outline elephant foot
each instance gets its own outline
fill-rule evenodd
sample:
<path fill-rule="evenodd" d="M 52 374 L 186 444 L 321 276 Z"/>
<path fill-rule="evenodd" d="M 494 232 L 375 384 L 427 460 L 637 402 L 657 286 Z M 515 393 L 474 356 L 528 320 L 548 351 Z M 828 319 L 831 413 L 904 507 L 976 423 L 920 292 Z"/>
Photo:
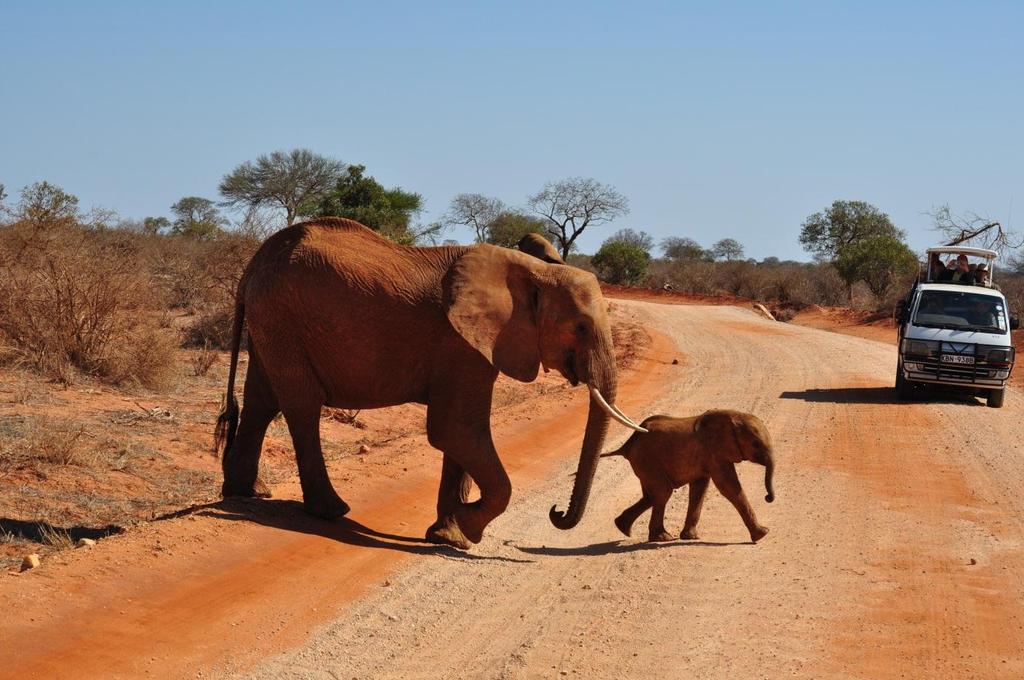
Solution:
<path fill-rule="evenodd" d="M 255 498 L 268 498 L 272 496 L 270 489 L 259 477 L 252 484 L 240 483 L 227 479 L 223 482 L 221 494 L 224 498 L 236 497 Z"/>
<path fill-rule="evenodd" d="M 467 550 L 471 548 L 472 544 L 466 537 L 455 521 L 451 519 L 441 520 L 440 519 L 427 529 L 425 536 L 426 540 L 432 543 L 454 547 L 461 550 Z"/>
<path fill-rule="evenodd" d="M 309 514 L 323 519 L 330 520 L 336 519 L 345 515 L 350 511 L 350 506 L 344 501 L 332 490 L 330 493 L 316 498 L 305 498 L 303 504 L 304 510 Z"/>
<path fill-rule="evenodd" d="M 269 486 L 260 478 L 258 476 L 253 486 L 253 497 L 260 498 L 269 498 L 273 496 Z"/>
<path fill-rule="evenodd" d="M 630 537 L 631 533 L 632 522 L 628 520 L 625 516 L 621 515 L 614 520 L 615 525 L 625 536 Z"/>
<path fill-rule="evenodd" d="M 675 540 L 675 537 L 674 537 L 663 530 L 659 533 L 650 533 L 648 540 L 650 542 L 670 542 Z"/>
<path fill-rule="evenodd" d="M 755 543 L 766 536 L 769 532 L 768 527 L 758 526 L 750 532 L 751 541 Z"/>
<path fill-rule="evenodd" d="M 680 536 L 680 540 L 696 540 L 700 538 L 700 537 L 695 528 L 684 528 Z"/>

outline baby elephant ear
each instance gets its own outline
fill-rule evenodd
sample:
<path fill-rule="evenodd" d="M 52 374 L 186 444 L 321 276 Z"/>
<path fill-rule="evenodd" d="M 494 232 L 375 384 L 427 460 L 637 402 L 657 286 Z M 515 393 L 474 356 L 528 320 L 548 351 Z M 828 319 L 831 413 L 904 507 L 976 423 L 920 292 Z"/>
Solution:
<path fill-rule="evenodd" d="M 511 250 L 487 245 L 477 245 L 457 261 L 446 278 L 444 288 L 446 313 L 451 324 L 462 337 L 501 372 L 519 381 L 531 381 L 537 377 L 540 361 L 538 330 L 535 317 L 539 291 L 523 255 Z"/>
<path fill-rule="evenodd" d="M 742 453 L 739 449 L 739 442 L 737 429 L 741 424 L 735 412 L 724 410 L 709 410 L 699 417 L 694 427 L 694 431 L 703 444 L 725 456 L 729 461 L 738 462 L 743 459 Z"/>

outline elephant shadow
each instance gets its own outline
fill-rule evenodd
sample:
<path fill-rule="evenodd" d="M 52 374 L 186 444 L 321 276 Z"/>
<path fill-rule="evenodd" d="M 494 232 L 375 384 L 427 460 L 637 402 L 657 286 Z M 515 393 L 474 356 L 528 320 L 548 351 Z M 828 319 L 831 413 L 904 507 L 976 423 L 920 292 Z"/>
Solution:
<path fill-rule="evenodd" d="M 162 518 L 166 519 L 192 514 L 230 522 L 249 522 L 277 529 L 324 537 L 344 544 L 362 548 L 392 550 L 411 554 L 432 556 L 463 561 L 476 561 L 481 560 L 526 563 L 533 561 L 493 555 L 481 555 L 461 551 L 451 547 L 429 543 L 425 539 L 381 532 L 348 517 L 332 520 L 325 520 L 314 517 L 305 512 L 301 502 L 292 500 L 231 498 L 214 503 L 201 505 L 173 513 Z"/>
<path fill-rule="evenodd" d="M 693 541 L 676 541 L 663 543 L 657 542 L 625 542 L 616 540 L 582 546 L 567 547 L 563 548 L 546 546 L 536 547 L 516 546 L 518 550 L 527 554 L 557 557 L 576 556 L 595 556 L 627 553 L 650 550 L 672 549 L 706 547 L 724 547 L 748 545 L 755 545 L 752 541 L 731 542 Z"/>

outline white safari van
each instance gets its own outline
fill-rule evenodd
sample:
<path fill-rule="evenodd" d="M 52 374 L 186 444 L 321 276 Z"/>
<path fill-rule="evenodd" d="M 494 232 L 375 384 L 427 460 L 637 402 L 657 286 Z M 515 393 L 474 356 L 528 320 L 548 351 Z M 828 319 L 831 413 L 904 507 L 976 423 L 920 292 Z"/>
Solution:
<path fill-rule="evenodd" d="M 1019 327 L 1018 319 L 1010 314 L 1005 296 L 991 283 L 997 252 L 986 249 L 950 246 L 929 249 L 925 275 L 915 283 L 910 293 L 897 307 L 899 326 L 899 354 L 895 383 L 899 399 L 909 399 L 927 383 L 963 388 L 985 397 L 990 407 L 998 408 L 1003 405 L 1005 384 L 1012 370 L 1015 357 L 1010 331 Z M 942 265 L 947 258 L 975 264 L 970 274 Z M 960 282 L 961 278 L 971 281 L 979 270 L 988 270 L 988 283 Z"/>

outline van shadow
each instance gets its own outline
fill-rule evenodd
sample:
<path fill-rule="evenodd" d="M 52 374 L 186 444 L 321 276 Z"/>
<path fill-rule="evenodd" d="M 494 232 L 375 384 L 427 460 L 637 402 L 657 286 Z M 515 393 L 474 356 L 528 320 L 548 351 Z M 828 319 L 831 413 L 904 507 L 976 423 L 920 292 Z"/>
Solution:
<path fill-rule="evenodd" d="M 966 392 L 939 388 L 929 388 L 917 398 L 905 401 L 898 399 L 893 387 L 845 387 L 841 388 L 810 389 L 799 391 L 785 391 L 779 394 L 779 399 L 793 399 L 816 403 L 857 404 L 904 404 L 918 401 L 932 403 L 944 403 L 979 406 L 983 405 L 974 396 Z"/>
<path fill-rule="evenodd" d="M 618 540 L 582 546 L 564 548 L 544 546 L 540 547 L 522 547 L 516 546 L 518 550 L 527 554 L 557 557 L 576 556 L 594 556 L 629 553 L 641 551 L 654 550 L 705 547 L 723 547 L 747 545 L 754 545 L 752 541 L 740 542 L 716 542 L 697 540 L 681 541 L 683 540 L 661 543 L 642 542 L 630 543 Z"/>
<path fill-rule="evenodd" d="M 528 563 L 533 561 L 490 555 L 481 555 L 427 542 L 422 538 L 398 535 L 379 531 L 346 517 L 335 520 L 326 520 L 307 515 L 300 501 L 288 500 L 231 498 L 215 503 L 200 505 L 163 516 L 158 519 L 169 519 L 193 514 L 229 522 L 250 522 L 277 529 L 327 538 L 348 545 L 364 548 L 390 550 L 412 554 L 433 556 L 462 561 L 494 561 Z"/>

